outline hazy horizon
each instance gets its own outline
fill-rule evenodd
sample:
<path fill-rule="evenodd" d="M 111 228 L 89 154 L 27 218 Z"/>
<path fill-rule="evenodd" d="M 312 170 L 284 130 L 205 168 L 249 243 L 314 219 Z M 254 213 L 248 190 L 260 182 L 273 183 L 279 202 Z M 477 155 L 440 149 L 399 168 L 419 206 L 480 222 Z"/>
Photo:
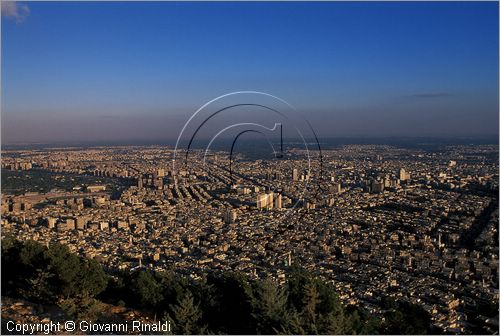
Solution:
<path fill-rule="evenodd" d="M 306 117 L 320 138 L 345 137 L 426 137 L 446 138 L 469 137 L 498 137 L 498 2 L 388 3 L 177 3 L 173 2 L 139 3 L 2 2 L 2 144 L 144 141 L 175 139 L 190 116 L 206 102 L 225 93 L 242 90 L 256 90 L 276 95 L 293 105 Z"/>

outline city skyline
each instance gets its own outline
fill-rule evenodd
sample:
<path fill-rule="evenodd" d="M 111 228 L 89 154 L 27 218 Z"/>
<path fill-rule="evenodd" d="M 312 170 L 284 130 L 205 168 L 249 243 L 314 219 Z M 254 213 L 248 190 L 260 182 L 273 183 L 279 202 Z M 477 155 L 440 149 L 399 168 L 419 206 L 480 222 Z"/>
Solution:
<path fill-rule="evenodd" d="M 190 115 L 209 100 L 226 93 L 239 90 L 254 90 L 268 92 L 288 101 L 306 116 L 320 137 L 459 137 L 498 136 L 498 3 L 237 3 L 94 3 L 2 2 L 2 144 L 93 141 L 174 140 Z"/>

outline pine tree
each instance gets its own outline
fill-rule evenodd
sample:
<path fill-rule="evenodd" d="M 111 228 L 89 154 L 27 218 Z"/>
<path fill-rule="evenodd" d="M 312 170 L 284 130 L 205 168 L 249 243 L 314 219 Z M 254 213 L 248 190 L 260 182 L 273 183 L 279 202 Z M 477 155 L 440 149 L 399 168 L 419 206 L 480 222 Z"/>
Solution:
<path fill-rule="evenodd" d="M 254 294 L 252 301 L 252 315 L 256 329 L 255 332 L 261 334 L 271 334 L 283 331 L 288 322 L 287 311 L 287 298 L 286 291 L 278 286 L 276 283 L 269 280 L 264 280 L 255 284 Z"/>
<path fill-rule="evenodd" d="M 316 323 L 317 317 L 317 307 L 321 301 L 319 297 L 319 294 L 315 285 L 313 284 L 307 284 L 304 288 L 304 299 L 303 303 L 304 307 L 302 312 L 303 320 L 306 332 L 314 334 L 318 334 L 318 331 Z"/>
<path fill-rule="evenodd" d="M 156 280 L 154 276 L 151 272 L 145 271 L 140 271 L 132 281 L 132 291 L 135 295 L 136 299 L 140 304 L 143 307 L 155 310 L 163 298 L 162 293 L 161 294 L 162 289 L 160 285 Z"/>
<path fill-rule="evenodd" d="M 198 304 L 195 304 L 192 294 L 188 292 L 184 297 L 179 300 L 176 305 L 171 305 L 170 308 L 172 315 L 174 330 L 175 334 L 202 334 L 206 329 L 200 325 L 200 321 L 202 317 L 202 312 Z M 167 315 L 166 317 L 168 318 L 171 316 Z"/>

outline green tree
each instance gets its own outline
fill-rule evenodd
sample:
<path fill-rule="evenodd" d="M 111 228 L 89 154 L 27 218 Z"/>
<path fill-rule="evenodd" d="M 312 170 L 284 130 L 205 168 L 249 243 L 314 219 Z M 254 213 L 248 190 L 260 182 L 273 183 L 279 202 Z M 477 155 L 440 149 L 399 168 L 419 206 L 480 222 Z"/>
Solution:
<path fill-rule="evenodd" d="M 38 256 L 40 249 L 36 246 L 36 242 L 30 242 L 30 248 L 26 248 L 24 244 L 17 240 L 13 235 L 10 234 L 2 239 L 2 251 L 1 255 L 2 271 L 2 285 L 3 295 L 19 295 L 29 297 L 31 293 L 30 294 L 31 279 L 37 277 L 35 267 L 39 266 L 43 268 L 45 263 L 35 262 L 33 256 Z"/>
<path fill-rule="evenodd" d="M 387 310 L 384 314 L 383 333 L 386 334 L 423 334 L 436 333 L 436 330 L 432 326 L 430 315 L 419 306 L 418 306 L 406 301 L 395 301 L 391 299 L 383 299 L 383 304 Z"/>
<path fill-rule="evenodd" d="M 251 304 L 252 304 L 252 312 L 253 322 L 255 326 L 255 332 L 261 334 L 272 334 L 284 331 L 288 329 L 289 318 L 287 310 L 287 297 L 286 290 L 280 287 L 274 282 L 270 280 L 264 280 L 255 282 Z"/>
<path fill-rule="evenodd" d="M 54 276 L 53 274 L 43 269 L 37 269 L 32 276 L 28 279 L 29 285 L 29 289 L 27 289 L 25 293 L 25 297 L 33 299 L 36 301 L 47 303 L 51 303 L 54 302 L 54 294 L 55 290 L 51 284 Z"/>
<path fill-rule="evenodd" d="M 186 295 L 189 285 L 185 278 L 180 277 L 170 270 L 166 272 L 155 273 L 157 277 L 159 284 L 161 288 L 161 294 L 163 298 L 163 302 L 160 303 L 160 309 L 166 310 L 172 302 L 177 302 Z"/>
<path fill-rule="evenodd" d="M 215 303 L 207 312 L 205 321 L 209 321 L 209 329 L 219 333 L 240 334 L 255 334 L 255 327 L 253 323 L 251 303 L 253 299 L 252 287 L 248 278 L 240 273 L 232 272 L 228 272 L 219 276 L 213 275 L 209 276 L 207 280 L 208 288 L 211 288 L 211 298 Z"/>
<path fill-rule="evenodd" d="M 29 269 L 33 269 L 40 266 L 44 265 L 46 260 L 45 255 L 45 251 L 47 250 L 44 246 L 37 242 L 32 240 L 26 240 L 22 246 L 19 256 L 20 261 L 23 266 Z"/>
<path fill-rule="evenodd" d="M 170 309 L 172 313 L 172 318 L 174 333 L 177 334 L 202 334 L 206 331 L 206 327 L 201 325 L 202 312 L 198 303 L 196 305 L 192 294 L 188 292 L 184 297 L 177 301 L 176 305 L 171 305 Z M 166 315 L 166 319 L 170 319 L 169 315 Z"/>
<path fill-rule="evenodd" d="M 143 307 L 151 310 L 156 311 L 158 308 L 159 303 L 163 300 L 162 290 L 161 286 L 157 281 L 151 271 L 140 270 L 134 274 L 131 286 L 131 290 L 139 304 Z"/>
<path fill-rule="evenodd" d="M 48 271 L 54 274 L 52 278 L 52 283 L 53 287 L 58 289 L 57 295 L 61 298 L 66 298 L 73 297 L 80 294 L 78 284 L 80 281 L 80 258 L 76 255 L 70 252 L 66 246 L 59 244 L 53 244 L 46 252 L 46 257 L 48 260 Z"/>
<path fill-rule="evenodd" d="M 300 327 L 294 321 L 293 329 L 313 334 L 344 334 L 346 326 L 346 318 L 343 307 L 333 286 L 323 281 L 312 275 L 299 266 L 293 266 L 288 274 L 287 286 L 289 293 L 289 302 L 290 308 L 299 314 Z"/>
<path fill-rule="evenodd" d="M 346 334 L 371 335 L 380 333 L 381 327 L 381 320 L 369 314 L 366 310 L 360 307 L 351 305 L 345 308 L 347 317 L 345 331 Z"/>
<path fill-rule="evenodd" d="M 101 265 L 96 261 L 92 259 L 80 259 L 79 279 L 78 286 L 80 295 L 87 297 L 94 297 L 103 291 L 106 287 L 108 282 L 108 278 L 103 269 Z"/>

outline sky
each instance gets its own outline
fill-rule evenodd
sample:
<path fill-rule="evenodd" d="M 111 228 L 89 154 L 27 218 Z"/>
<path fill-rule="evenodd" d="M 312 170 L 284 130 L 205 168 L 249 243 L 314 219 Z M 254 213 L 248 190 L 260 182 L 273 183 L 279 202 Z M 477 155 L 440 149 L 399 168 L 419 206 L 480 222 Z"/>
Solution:
<path fill-rule="evenodd" d="M 225 93 L 242 90 L 255 90 L 278 96 L 293 105 L 307 118 L 319 137 L 457 137 L 498 136 L 499 113 L 498 2 L 377 2 L 322 2 L 310 3 L 288 2 L 205 3 L 201 2 L 8 2 L 2 1 L 1 44 L 1 116 L 2 144 L 94 141 L 174 139 L 188 118 L 206 102 Z"/>

